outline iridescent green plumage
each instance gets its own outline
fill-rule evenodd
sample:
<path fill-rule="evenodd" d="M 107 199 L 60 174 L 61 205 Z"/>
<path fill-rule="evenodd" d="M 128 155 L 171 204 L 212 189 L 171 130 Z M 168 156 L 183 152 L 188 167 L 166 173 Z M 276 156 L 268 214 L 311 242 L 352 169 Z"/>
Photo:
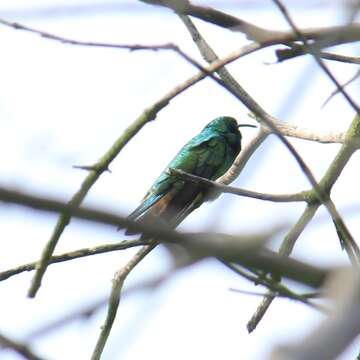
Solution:
<path fill-rule="evenodd" d="M 208 195 L 208 191 L 200 185 L 185 181 L 174 175 L 170 175 L 166 170 L 168 168 L 172 168 L 182 170 L 188 173 L 209 179 L 215 180 L 224 174 L 229 168 L 240 151 L 241 147 L 241 135 L 236 120 L 230 117 L 219 117 L 212 121 L 196 136 L 185 145 L 170 163 L 164 171 L 154 183 L 144 198 L 141 203 L 129 217 L 131 219 L 138 219 L 141 221 L 153 220 L 155 218 L 159 218 L 169 224 L 170 226 L 175 227 L 193 210 L 206 200 Z"/>

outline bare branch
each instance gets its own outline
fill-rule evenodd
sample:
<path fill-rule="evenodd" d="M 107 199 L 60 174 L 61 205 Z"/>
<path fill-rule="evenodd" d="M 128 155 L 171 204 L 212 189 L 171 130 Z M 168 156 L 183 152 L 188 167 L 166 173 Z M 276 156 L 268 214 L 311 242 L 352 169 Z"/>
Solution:
<path fill-rule="evenodd" d="M 357 79 L 360 75 L 360 70 L 358 70 L 351 78 L 342 85 L 340 86 L 343 88 L 350 84 Z M 332 92 L 329 96 L 324 102 L 322 105 L 323 108 L 333 97 L 339 93 L 339 92 L 336 88 L 336 90 Z"/>
<path fill-rule="evenodd" d="M 277 5 L 279 9 L 290 26 L 295 35 L 302 41 L 307 52 L 311 53 L 318 64 L 330 79 L 335 85 L 337 89 L 345 98 L 356 113 L 360 115 L 360 109 L 358 106 L 348 94 L 333 75 L 328 68 L 321 59 L 318 54 L 318 50 L 311 47 L 311 46 L 308 42 L 307 38 L 303 34 L 297 27 L 286 8 L 280 0 L 272 0 Z"/>
<path fill-rule="evenodd" d="M 146 110 L 140 116 L 135 122 L 126 129 L 122 136 L 120 136 L 105 154 L 94 166 L 95 170 L 91 170 L 83 182 L 79 190 L 73 196 L 69 203 L 73 207 L 79 206 L 87 194 L 90 189 L 96 182 L 103 172 L 107 171 L 111 162 L 136 133 L 149 121 L 153 120 L 156 116 L 157 112 L 167 105 L 169 100 L 172 97 L 165 97 Z M 34 297 L 36 294 L 41 284 L 42 279 L 58 241 L 66 226 L 69 224 L 71 217 L 69 213 L 65 213 L 60 216 L 50 239 L 43 250 L 41 257 L 37 264 L 35 273 L 28 294 L 29 297 Z"/>
<path fill-rule="evenodd" d="M 148 45 L 138 44 L 115 44 L 100 42 L 86 41 L 82 41 L 64 37 L 51 33 L 24 25 L 17 22 L 13 22 L 0 18 L 0 24 L 13 28 L 13 29 L 25 31 L 36 34 L 46 39 L 57 41 L 61 43 L 66 44 L 81 46 L 92 47 L 111 48 L 116 49 L 124 49 L 133 51 L 142 50 L 149 50 L 153 51 L 162 50 L 173 50 L 177 47 L 173 44 Z"/>
<path fill-rule="evenodd" d="M 138 246 L 145 245 L 148 241 L 139 239 L 137 240 L 126 240 L 116 243 L 100 245 L 95 247 L 89 248 L 85 248 L 70 252 L 52 256 L 50 259 L 49 264 L 53 264 L 72 260 L 83 257 L 101 254 L 114 251 L 122 250 Z M 21 273 L 27 271 L 33 271 L 36 267 L 36 261 L 31 263 L 25 264 L 11 269 L 0 272 L 0 281 L 5 280 L 13 276 Z"/>
<path fill-rule="evenodd" d="M 261 200 L 277 202 L 296 202 L 307 201 L 309 192 L 303 192 L 292 194 L 283 194 L 277 195 L 261 193 L 242 189 L 222 184 L 218 182 L 209 180 L 192 174 L 187 173 L 181 170 L 170 168 L 168 170 L 171 175 L 179 176 L 181 178 L 185 180 L 200 184 L 204 186 L 208 187 L 216 192 L 226 193 L 238 195 L 257 199 Z"/>
<path fill-rule="evenodd" d="M 303 36 L 308 40 L 321 40 L 323 43 L 322 47 L 326 47 L 360 40 L 360 24 L 355 24 L 348 26 L 339 26 L 316 28 L 301 29 L 302 38 L 292 31 L 279 31 L 263 28 L 245 21 L 241 19 L 209 7 L 193 5 L 188 1 L 160 0 L 139 0 L 154 5 L 160 5 L 172 9 L 177 13 L 193 16 L 205 21 L 227 29 L 245 34 L 248 39 L 261 43 L 266 43 L 271 42 L 271 44 L 287 43 L 302 40 Z"/>
<path fill-rule="evenodd" d="M 152 243 L 154 244 L 145 246 L 138 251 L 134 256 L 125 266 L 115 273 L 110 297 L 107 315 L 104 325 L 101 328 L 101 332 L 93 353 L 91 359 L 92 360 L 99 360 L 101 356 L 108 337 L 114 322 L 120 301 L 121 293 L 122 287 L 123 289 L 124 282 L 131 271 L 145 256 L 151 252 L 156 245 L 156 243 Z"/>
<path fill-rule="evenodd" d="M 14 351 L 26 359 L 31 360 L 43 360 L 43 358 L 33 353 L 33 351 L 26 345 L 16 341 L 2 334 L 0 334 L 0 341 L 1 347 L 6 348 L 8 348 Z"/>
<path fill-rule="evenodd" d="M 94 301 L 85 307 L 82 307 L 65 315 L 30 333 L 27 337 L 30 340 L 55 330 L 75 320 L 82 319 L 87 319 L 97 311 L 108 303 L 108 297 L 103 297 Z M 122 291 L 122 297 L 143 290 L 151 290 L 155 289 L 174 274 L 179 268 L 176 267 L 154 279 L 128 286 L 127 288 Z M 317 287 L 323 282 L 324 277 L 328 277 L 329 268 L 328 270 L 311 267 L 312 271 L 311 276 L 314 282 L 310 285 Z M 291 259 L 288 259 L 288 262 L 283 265 L 293 269 L 301 275 L 304 268 L 305 273 L 309 270 L 309 266 L 300 262 L 295 262 Z M 274 269 L 282 263 L 283 259 L 273 252 L 267 251 L 268 257 L 273 258 Z M 239 273 L 243 272 L 240 267 L 234 264 L 230 264 L 223 261 L 224 264 L 236 272 Z M 272 281 L 276 289 L 287 288 L 283 285 Z M 307 294 L 301 295 L 306 299 L 313 297 Z M 270 286 L 271 279 L 269 277 L 265 279 L 269 282 L 268 286 Z M 185 266 L 190 264 L 182 264 Z M 254 281 L 251 278 L 250 281 Z M 251 248 L 255 249 L 254 246 Z"/>
<path fill-rule="evenodd" d="M 327 52 L 319 52 L 319 55 L 322 59 L 327 60 L 335 61 L 344 63 L 353 64 L 360 64 L 360 58 L 358 57 L 344 55 L 331 53 Z"/>
<path fill-rule="evenodd" d="M 332 202 L 329 194 L 320 187 L 311 171 L 293 146 L 281 133 L 277 127 L 277 121 L 262 108 L 236 81 L 229 73 L 226 69 L 220 69 L 219 74 L 223 81 L 223 87 L 226 89 L 252 111 L 266 129 L 261 131 L 250 150 L 253 151 L 258 147 L 267 136 L 266 131 L 270 131 L 276 135 L 293 156 L 300 168 L 311 184 L 316 195 L 316 201 L 323 203 L 331 215 L 334 221 L 339 223 L 339 228 L 343 229 L 344 233 L 343 237 L 347 243 L 345 248 L 351 261 L 355 263 L 360 263 L 360 250 Z M 200 36 L 194 25 L 190 23 L 190 20 L 184 21 L 188 29 L 192 32 L 192 37 L 198 39 L 197 44 L 203 56 L 207 56 L 206 60 L 210 62 L 215 60 L 216 63 L 217 56 L 204 39 L 199 40 Z M 222 178 L 218 179 L 218 183 L 224 180 L 235 180 L 231 176 L 237 176 L 242 168 L 238 166 L 237 158 L 234 163 L 236 167 L 234 172 L 232 167 Z M 245 154 L 242 159 L 240 153 L 239 157 L 243 167 L 250 157 L 250 152 Z"/>
<path fill-rule="evenodd" d="M 140 130 L 146 123 L 154 119 L 159 111 L 165 107 L 172 99 L 193 85 L 202 80 L 225 65 L 234 61 L 240 57 L 260 49 L 262 46 L 258 44 L 251 44 L 232 53 L 224 59 L 216 61 L 206 68 L 201 68 L 205 71 L 200 72 L 172 90 L 149 108 L 145 110 L 135 122 L 126 129 L 122 136 L 119 137 L 113 145 L 97 163 L 93 167 L 94 170 L 90 171 L 77 193 L 76 192 L 70 202 L 71 206 L 76 206 L 80 205 L 90 189 L 94 184 L 103 172 L 107 171 L 111 162 L 119 153 L 123 148 Z M 70 216 L 61 215 L 58 221 L 51 237 L 45 247 L 38 263 L 36 272 L 33 279 L 28 294 L 29 297 L 34 297 L 40 286 L 50 258 L 52 255 L 62 233 L 70 221 Z"/>
<path fill-rule="evenodd" d="M 154 224 L 150 223 L 144 224 L 131 220 L 126 217 L 121 217 L 110 212 L 98 210 L 90 207 L 79 207 L 75 205 L 58 200 L 51 199 L 32 195 L 21 192 L 0 187 L 0 201 L 16 204 L 39 210 L 57 213 L 62 213 L 68 217 L 74 217 L 98 223 L 110 225 L 117 227 L 128 228 L 140 233 L 144 233 L 150 237 L 154 237 L 162 241 L 171 242 L 184 241 L 185 236 L 167 227 L 163 226 L 159 223 Z"/>
<path fill-rule="evenodd" d="M 296 241 L 302 232 L 311 220 L 319 206 L 317 203 L 313 205 L 308 205 L 299 219 L 286 236 L 280 248 L 279 253 L 282 256 L 289 256 L 294 246 Z M 275 297 L 275 293 L 271 291 L 263 300 L 258 307 L 256 311 L 248 322 L 247 325 L 247 330 L 250 332 L 254 331 L 261 320 L 270 306 Z"/>
<path fill-rule="evenodd" d="M 354 151 L 354 146 L 352 140 L 353 139 L 359 138 L 360 132 L 360 121 L 359 117 L 355 117 L 347 133 L 345 142 L 330 165 L 327 171 L 318 185 L 328 192 L 330 192 L 340 174 L 350 159 Z M 279 253 L 285 256 L 289 256 L 292 251 L 296 241 L 304 229 L 314 216 L 320 204 L 315 201 L 310 203 L 304 211 L 301 217 L 285 238 L 280 248 Z M 262 318 L 269 307 L 274 297 L 269 296 L 264 299 L 253 316 L 247 324 L 248 331 L 250 332 L 254 330 Z M 351 250 L 349 251 L 350 256 L 354 256 Z M 336 219 L 335 215 L 332 219 Z"/>
<path fill-rule="evenodd" d="M 291 44 L 289 48 L 280 49 L 274 50 L 279 63 L 305 54 L 309 54 L 305 48 L 301 45 L 296 44 Z M 360 64 L 360 57 L 355 57 L 338 54 L 331 53 L 322 51 L 320 51 L 320 47 L 321 48 L 317 42 L 312 43 L 312 48 L 318 49 L 318 54 L 322 59 L 352 64 Z"/>
<path fill-rule="evenodd" d="M 322 190 L 309 170 L 305 167 L 305 164 L 295 151 L 291 151 L 291 147 L 287 146 L 307 176 L 320 200 L 325 206 L 329 212 L 334 222 L 337 226 L 337 229 L 342 235 L 340 239 L 342 244 L 345 248 L 351 261 L 352 261 L 354 265 L 360 265 L 360 249 L 356 243 L 337 210 L 328 193 L 322 193 Z M 350 105 L 360 117 L 360 110 L 355 102 L 351 98 L 343 88 L 320 58 L 316 52 L 312 51 L 306 39 L 299 30 L 290 16 L 286 8 L 280 0 L 273 0 L 280 10 L 296 35 L 300 38 L 306 48 L 311 52 L 318 64 L 333 82 L 337 88 L 343 95 Z M 286 142 L 280 137 L 279 137 L 286 146 Z"/>
<path fill-rule="evenodd" d="M 178 53 L 187 60 L 201 69 L 201 66 L 179 49 L 177 45 L 171 43 L 158 45 L 127 44 L 122 44 L 87 41 L 82 41 L 64 37 L 62 36 L 37 29 L 15 22 L 8 21 L 0 18 L 0 23 L 18 30 L 29 31 L 47 39 L 62 42 L 60 43 L 91 47 L 101 47 L 119 49 L 125 49 L 133 51 L 140 50 L 171 50 Z M 331 134 L 327 136 L 318 136 L 310 133 L 306 130 L 301 130 L 286 124 L 279 124 L 290 136 L 322 142 L 341 142 L 341 135 L 337 134 Z M 82 168 L 89 170 L 93 170 L 95 165 L 91 165 L 84 167 L 77 167 Z M 186 17 L 182 17 L 183 21 L 186 22 Z M 237 81 L 233 81 L 234 84 Z"/>
<path fill-rule="evenodd" d="M 297 125 L 288 124 L 278 121 L 276 125 L 279 131 L 283 136 L 287 136 L 300 139 L 305 140 L 328 144 L 329 143 L 343 143 L 345 139 L 345 133 L 335 133 L 321 134 L 313 132 L 307 129 L 303 129 L 296 126 Z"/>
<path fill-rule="evenodd" d="M 273 298 L 276 297 L 282 297 L 287 298 L 301 302 L 315 309 L 324 313 L 328 313 L 329 309 L 313 302 L 309 301 L 309 297 L 303 294 L 301 295 L 294 292 L 284 285 L 280 283 L 273 279 L 266 276 L 257 276 L 251 275 L 239 267 L 234 264 L 228 263 L 224 264 L 238 274 L 257 285 L 260 284 L 270 290 L 268 293 L 254 293 L 246 291 L 235 289 L 229 289 L 236 292 L 241 292 L 247 294 L 267 297 Z"/>
<path fill-rule="evenodd" d="M 283 229 L 283 226 L 271 229 L 267 232 L 253 235 L 233 236 L 225 234 L 213 233 L 180 233 L 169 228 L 160 226 L 160 224 L 144 224 L 106 212 L 84 207 L 74 207 L 64 202 L 49 199 L 8 190 L 0 187 L 0 200 L 33 208 L 46 211 L 70 213 L 71 216 L 95 222 L 112 225 L 119 225 L 145 234 L 149 237 L 154 238 L 167 244 L 179 244 L 200 259 L 200 258 L 212 256 L 224 258 L 225 260 L 232 261 L 237 260 L 256 268 L 269 272 L 280 273 L 284 276 L 288 276 L 293 279 L 303 279 L 303 281 L 311 286 L 319 287 L 326 276 L 326 271 L 318 271 L 307 265 L 305 266 L 294 260 L 279 258 L 272 253 L 267 252 L 256 255 L 256 251 L 261 247 L 263 243 L 280 230 Z M 251 257 L 247 256 L 249 251 L 255 252 Z M 307 280 L 305 274 L 311 275 Z"/>

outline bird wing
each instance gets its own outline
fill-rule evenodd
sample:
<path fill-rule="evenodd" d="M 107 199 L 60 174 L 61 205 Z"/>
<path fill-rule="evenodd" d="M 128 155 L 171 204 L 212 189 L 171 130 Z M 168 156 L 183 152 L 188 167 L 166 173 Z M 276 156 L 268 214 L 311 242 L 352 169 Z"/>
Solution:
<path fill-rule="evenodd" d="M 226 157 L 227 149 L 225 140 L 220 136 L 212 136 L 212 137 L 198 144 L 196 148 L 197 156 L 197 162 L 195 171 L 191 172 L 195 175 L 209 179 L 214 180 L 221 176 L 227 169 L 223 170 L 224 161 Z M 182 208 L 178 210 L 177 214 L 171 220 L 171 224 L 175 227 L 185 219 L 189 214 L 203 203 L 206 191 L 199 191 L 202 187 L 189 182 L 185 183 L 183 191 L 185 192 L 186 188 L 196 188 L 196 194 L 190 201 L 186 202 Z"/>
<path fill-rule="evenodd" d="M 129 219 L 141 219 L 141 221 L 152 221 L 156 218 L 159 217 L 173 226 L 177 226 L 185 217 L 202 203 L 204 193 L 199 185 L 182 180 L 177 176 L 169 175 L 165 170 L 157 180 L 145 196 L 140 205 L 129 215 Z M 213 134 L 209 134 L 206 136 L 196 137 L 183 147 L 177 155 L 170 163 L 168 167 L 182 170 L 209 179 L 215 179 L 223 174 L 222 169 L 226 153 L 226 142 L 221 135 Z"/>

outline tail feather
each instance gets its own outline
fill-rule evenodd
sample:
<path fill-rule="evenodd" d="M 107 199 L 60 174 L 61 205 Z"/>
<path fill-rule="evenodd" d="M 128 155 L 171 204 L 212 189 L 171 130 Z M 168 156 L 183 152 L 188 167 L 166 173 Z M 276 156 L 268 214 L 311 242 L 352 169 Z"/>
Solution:
<path fill-rule="evenodd" d="M 145 224 L 147 223 L 152 224 L 155 222 L 163 222 L 157 218 L 161 214 L 166 206 L 169 198 L 172 196 L 171 191 L 165 195 L 165 194 L 152 195 L 147 198 L 145 198 L 143 202 L 128 216 L 128 219 L 138 221 Z M 140 231 L 131 230 L 127 229 L 125 233 L 127 235 L 131 235 L 138 234 Z"/>
<path fill-rule="evenodd" d="M 138 218 L 143 214 L 151 207 L 159 201 L 164 195 L 165 194 L 159 194 L 157 195 L 153 195 L 149 196 L 143 200 L 139 206 L 128 216 L 128 219 L 133 220 L 137 219 Z"/>
<path fill-rule="evenodd" d="M 171 213 L 171 217 L 174 211 L 174 208 L 172 203 L 179 191 L 175 188 L 165 193 L 159 194 L 155 196 L 154 195 L 145 200 L 133 213 L 129 215 L 130 219 L 138 221 L 144 224 L 148 223 L 149 224 L 154 225 L 159 224 L 159 226 L 171 226 L 171 222 L 169 216 Z M 139 231 L 127 230 L 125 234 L 127 235 L 131 235 L 139 233 Z"/>

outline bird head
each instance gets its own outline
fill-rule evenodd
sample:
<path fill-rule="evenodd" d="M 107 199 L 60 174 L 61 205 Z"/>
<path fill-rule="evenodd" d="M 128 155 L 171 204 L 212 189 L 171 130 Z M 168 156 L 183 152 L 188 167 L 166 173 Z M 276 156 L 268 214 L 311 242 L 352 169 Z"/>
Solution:
<path fill-rule="evenodd" d="M 231 146 L 240 150 L 241 142 L 242 137 L 240 132 L 239 127 L 257 127 L 249 124 L 238 124 L 235 118 L 226 116 L 222 116 L 217 118 L 212 121 L 206 126 L 204 130 L 213 131 L 218 132 L 225 136 L 228 142 Z"/>

